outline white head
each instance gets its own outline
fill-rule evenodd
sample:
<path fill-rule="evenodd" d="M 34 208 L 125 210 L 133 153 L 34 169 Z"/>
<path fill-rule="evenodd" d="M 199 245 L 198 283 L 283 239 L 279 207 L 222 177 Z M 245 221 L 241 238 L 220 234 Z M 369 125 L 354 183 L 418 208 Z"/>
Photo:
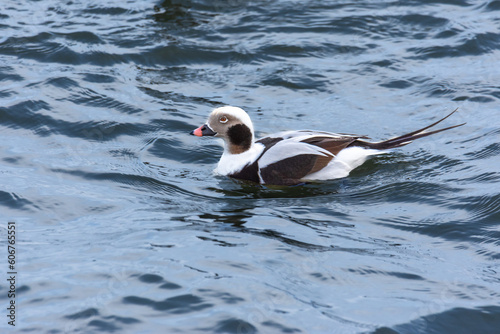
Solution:
<path fill-rule="evenodd" d="M 243 153 L 249 149 L 253 143 L 254 135 L 253 125 L 249 116 L 243 109 L 237 107 L 225 106 L 213 110 L 205 124 L 190 133 L 197 136 L 212 136 L 221 137 L 226 142 L 226 148 L 230 153 L 235 154 Z"/>

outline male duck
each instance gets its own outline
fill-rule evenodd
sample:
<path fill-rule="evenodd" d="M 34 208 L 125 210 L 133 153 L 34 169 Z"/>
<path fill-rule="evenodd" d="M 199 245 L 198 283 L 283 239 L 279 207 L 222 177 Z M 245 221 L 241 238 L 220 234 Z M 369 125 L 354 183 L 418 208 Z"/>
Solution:
<path fill-rule="evenodd" d="M 190 133 L 196 136 L 213 136 L 222 138 L 225 144 L 224 150 L 215 172 L 219 174 L 263 184 L 276 185 L 294 185 L 308 181 L 333 179 L 345 177 L 355 168 L 364 163 L 369 156 L 383 153 L 387 150 L 408 144 L 416 139 L 460 126 L 465 123 L 427 132 L 426 130 L 436 125 L 453 114 L 456 110 L 445 117 L 428 126 L 401 136 L 378 142 L 366 142 L 367 137 L 363 136 L 304 130 L 280 132 L 254 141 L 254 129 L 249 115 L 242 108 L 227 106 L 213 110 L 206 123 Z"/>

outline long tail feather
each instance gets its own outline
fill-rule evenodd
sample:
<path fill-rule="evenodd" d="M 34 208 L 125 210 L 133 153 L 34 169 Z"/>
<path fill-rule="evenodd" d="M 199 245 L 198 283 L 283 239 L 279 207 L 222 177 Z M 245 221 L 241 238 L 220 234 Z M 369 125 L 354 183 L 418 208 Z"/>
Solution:
<path fill-rule="evenodd" d="M 458 108 L 452 112 L 448 115 L 430 125 L 418 130 L 408 133 L 404 135 L 392 138 L 384 141 L 378 142 L 369 142 L 361 140 L 357 140 L 349 146 L 359 146 L 367 148 L 376 149 L 381 150 L 394 148 L 399 147 L 406 145 L 410 143 L 414 140 L 434 134 L 454 128 L 464 125 L 465 123 L 460 124 L 436 130 L 426 132 L 424 131 L 438 124 L 449 117 L 456 112 Z"/>

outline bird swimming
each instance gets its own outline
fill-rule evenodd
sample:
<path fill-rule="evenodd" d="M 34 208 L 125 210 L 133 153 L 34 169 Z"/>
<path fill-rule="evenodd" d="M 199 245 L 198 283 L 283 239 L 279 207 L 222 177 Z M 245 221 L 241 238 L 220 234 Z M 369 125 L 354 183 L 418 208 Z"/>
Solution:
<path fill-rule="evenodd" d="M 377 142 L 370 142 L 366 136 L 333 133 L 320 131 L 304 130 L 287 131 L 269 135 L 255 141 L 253 124 L 248 114 L 241 108 L 230 106 L 225 106 L 214 109 L 209 116 L 206 123 L 190 133 L 196 136 L 212 136 L 222 138 L 224 142 L 224 151 L 215 170 L 217 174 L 268 185 L 294 185 L 306 182 L 341 178 L 348 176 L 351 171 L 362 164 L 372 155 L 387 153 L 386 150 L 406 145 L 417 139 L 464 125 L 465 123 L 427 132 L 425 131 L 441 122 L 455 113 L 457 109 L 441 119 L 421 129 L 393 138 Z"/>

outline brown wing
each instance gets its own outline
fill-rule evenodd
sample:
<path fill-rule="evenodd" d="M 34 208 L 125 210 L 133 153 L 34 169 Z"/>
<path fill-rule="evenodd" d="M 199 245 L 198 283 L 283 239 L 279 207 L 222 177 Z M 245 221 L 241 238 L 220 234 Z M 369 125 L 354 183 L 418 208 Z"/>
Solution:
<path fill-rule="evenodd" d="M 333 154 L 330 156 L 326 156 L 318 154 L 303 154 L 290 157 L 279 161 L 260 169 L 260 174 L 265 184 L 284 185 L 291 185 L 300 183 L 302 178 L 308 175 L 318 171 L 326 167 L 336 154 L 356 140 L 359 137 L 344 136 L 340 137 L 316 136 L 302 140 L 301 142 L 319 147 L 328 151 Z"/>
<path fill-rule="evenodd" d="M 301 141 L 302 142 L 320 147 L 328 151 L 334 155 L 337 155 L 340 151 L 348 146 L 355 141 L 361 137 L 354 137 L 348 136 L 336 137 L 318 136 L 308 138 Z"/>

